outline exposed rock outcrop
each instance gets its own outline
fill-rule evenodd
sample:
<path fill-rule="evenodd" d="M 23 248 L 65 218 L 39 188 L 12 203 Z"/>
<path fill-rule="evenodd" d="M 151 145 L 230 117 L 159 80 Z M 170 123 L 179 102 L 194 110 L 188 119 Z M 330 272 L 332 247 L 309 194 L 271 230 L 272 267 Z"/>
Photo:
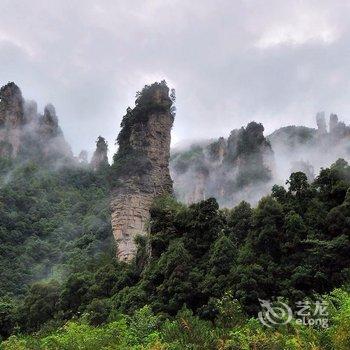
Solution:
<path fill-rule="evenodd" d="M 96 149 L 92 157 L 90 164 L 91 166 L 95 171 L 100 169 L 109 165 L 107 153 L 108 153 L 108 145 L 104 138 L 100 136 L 99 136 L 96 142 Z"/>
<path fill-rule="evenodd" d="M 332 133 L 336 130 L 338 123 L 338 116 L 335 114 L 331 114 L 329 120 L 329 132 Z"/>
<path fill-rule="evenodd" d="M 58 120 L 54 106 L 50 104 L 44 107 L 44 115 L 39 117 L 39 123 L 38 132 L 41 137 L 43 141 L 47 141 L 51 139 L 56 137 L 62 133 L 58 125 Z"/>
<path fill-rule="evenodd" d="M 190 205 L 190 203 L 195 203 L 206 199 L 208 191 L 209 171 L 207 167 L 203 166 L 197 166 L 194 173 L 193 184 L 193 188 L 192 192 L 189 193 L 189 196 L 187 201 Z"/>
<path fill-rule="evenodd" d="M 64 138 L 63 133 L 61 129 L 58 124 L 58 120 L 54 106 L 52 104 L 48 104 L 44 109 L 44 113 L 39 119 L 37 131 L 41 145 L 41 150 L 45 159 L 49 158 L 53 159 L 63 157 L 73 157 L 70 147 Z"/>
<path fill-rule="evenodd" d="M 331 114 L 329 120 L 329 131 L 331 142 L 332 143 L 336 142 L 336 143 L 343 139 L 349 139 L 350 137 L 350 127 L 345 125 L 345 123 L 338 120 L 338 116 L 335 114 Z"/>
<path fill-rule="evenodd" d="M 269 183 L 272 177 L 273 163 L 273 154 L 270 143 L 263 135 L 264 129 L 263 125 L 252 121 L 245 127 L 232 131 L 227 139 L 220 137 L 218 140 L 205 145 L 192 145 L 190 149 L 180 152 L 172 156 L 172 173 L 178 198 L 187 203 L 197 202 L 209 197 L 215 197 L 222 206 L 231 206 L 241 200 L 243 191 L 246 201 L 255 195 L 256 187 Z"/>
<path fill-rule="evenodd" d="M 322 136 L 323 135 L 327 133 L 327 127 L 325 117 L 325 113 L 323 112 L 319 112 L 318 114 L 317 112 L 316 119 L 318 135 Z"/>
<path fill-rule="evenodd" d="M 174 117 L 172 110 L 172 101 L 169 95 L 169 90 L 165 82 L 161 82 L 146 87 L 137 96 L 134 109 L 129 108 L 121 124 L 122 128 L 118 137 L 119 150 L 114 157 L 113 171 L 116 179 L 116 185 L 113 191 L 111 203 L 113 233 L 118 245 L 118 259 L 129 261 L 135 254 L 135 248 L 134 237 L 139 234 L 146 234 L 147 230 L 146 224 L 149 218 L 149 211 L 155 197 L 172 193 L 172 181 L 169 173 L 170 143 L 171 133 Z"/>
<path fill-rule="evenodd" d="M 324 112 L 319 112 L 316 116 L 317 129 L 301 126 L 289 126 L 280 128 L 274 131 L 268 138 L 272 145 L 273 149 L 282 149 L 287 152 L 292 151 L 298 154 L 302 154 L 303 152 L 300 147 L 311 149 L 312 148 L 320 153 L 320 156 L 324 155 L 324 152 L 330 152 L 337 145 L 342 144 L 345 140 L 347 143 L 350 139 L 350 126 L 348 126 L 343 122 L 339 121 L 337 115 L 332 113 L 329 117 L 329 131 L 327 131 L 327 125 Z"/>
<path fill-rule="evenodd" d="M 348 159 L 350 155 L 350 126 L 339 120 L 337 114 L 330 114 L 328 123 L 324 111 L 316 114 L 317 128 L 291 125 L 277 129 L 267 137 L 264 136 L 264 129 L 262 125 L 254 122 L 250 123 L 244 128 L 233 130 L 227 139 L 221 138 L 215 141 L 203 141 L 173 152 L 172 156 L 171 169 L 175 193 L 178 199 L 187 203 L 195 202 L 212 196 L 216 198 L 221 206 L 226 206 L 230 207 L 244 200 L 255 204 L 258 199 L 270 192 L 271 188 L 274 184 L 284 184 L 291 172 L 303 171 L 311 182 L 315 173 L 322 167 L 327 167 L 338 158 Z"/>
<path fill-rule="evenodd" d="M 80 164 L 88 164 L 88 152 L 86 150 L 82 150 L 79 154 L 77 159 Z"/>
<path fill-rule="evenodd" d="M 210 158 L 212 159 L 210 160 L 216 161 L 220 163 L 222 162 L 227 153 L 227 142 L 224 137 L 220 137 L 218 140 L 210 144 L 208 148 Z"/>
<path fill-rule="evenodd" d="M 15 158 L 18 157 L 25 159 L 48 160 L 55 160 L 66 157 L 72 159 L 72 153 L 70 147 L 65 140 L 62 132 L 58 124 L 58 119 L 54 107 L 50 104 L 46 106 L 43 115 L 38 114 L 37 109 L 37 104 L 33 101 L 25 101 L 19 88 L 15 83 L 11 82 L 0 89 L 0 156 Z"/>
<path fill-rule="evenodd" d="M 12 82 L 4 86 L 0 90 L 0 156 L 11 157 L 16 157 L 20 149 L 22 129 L 25 123 L 24 112 L 24 101 L 20 90 L 17 85 Z"/>
<path fill-rule="evenodd" d="M 313 180 L 314 172 L 318 172 L 320 168 L 327 167 L 334 162 L 335 159 L 341 158 L 348 159 L 350 155 L 350 127 L 339 121 L 337 114 L 330 114 L 329 119 L 328 131 L 324 111 L 316 114 L 316 120 L 317 128 L 312 128 L 301 126 L 289 126 L 278 129 L 268 136 L 274 151 L 277 166 L 275 183 L 279 182 L 283 184 L 290 175 L 291 172 L 301 171 L 305 173 L 310 181 Z"/>

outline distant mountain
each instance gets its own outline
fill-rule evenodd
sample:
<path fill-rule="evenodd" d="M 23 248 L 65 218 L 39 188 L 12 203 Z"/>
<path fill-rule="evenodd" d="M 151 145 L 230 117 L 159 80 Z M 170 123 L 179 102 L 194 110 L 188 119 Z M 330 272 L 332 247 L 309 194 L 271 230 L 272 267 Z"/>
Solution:
<path fill-rule="evenodd" d="M 215 197 L 222 206 L 231 206 L 239 198 L 248 200 L 256 197 L 256 187 L 263 186 L 272 180 L 273 152 L 270 143 L 263 135 L 264 127 L 256 122 L 252 122 L 238 130 L 233 130 L 227 139 L 221 137 L 216 141 L 203 145 L 193 145 L 188 149 L 173 154 L 171 160 L 171 174 L 174 181 L 175 193 L 179 200 L 188 203 L 196 202 L 209 197 Z"/>
<path fill-rule="evenodd" d="M 43 161 L 55 161 L 64 159 L 68 160 L 74 158 L 70 147 L 64 138 L 62 131 L 58 124 L 58 120 L 54 106 L 49 104 L 45 107 L 43 115 L 37 112 L 37 104 L 33 101 L 26 101 L 22 96 L 21 90 L 15 83 L 11 82 L 0 89 L 0 156 L 12 158 L 33 159 Z"/>
<path fill-rule="evenodd" d="M 302 171 L 307 175 L 309 181 L 313 180 L 315 171 L 330 165 L 335 159 L 340 158 L 348 159 L 350 154 L 350 127 L 339 121 L 337 115 L 330 114 L 328 129 L 324 113 L 320 112 L 316 115 L 317 128 L 311 128 L 303 126 L 288 126 L 279 128 L 266 137 L 263 135 L 264 127 L 256 122 L 251 122 L 244 128 L 232 131 L 228 138 L 221 137 L 215 141 L 210 141 L 194 144 L 179 151 L 173 151 L 171 159 L 171 172 L 177 198 L 186 203 L 193 203 L 211 197 L 215 197 L 221 205 L 231 207 L 243 200 L 255 203 L 261 196 L 265 195 L 270 191 L 273 184 L 284 184 L 291 172 Z"/>

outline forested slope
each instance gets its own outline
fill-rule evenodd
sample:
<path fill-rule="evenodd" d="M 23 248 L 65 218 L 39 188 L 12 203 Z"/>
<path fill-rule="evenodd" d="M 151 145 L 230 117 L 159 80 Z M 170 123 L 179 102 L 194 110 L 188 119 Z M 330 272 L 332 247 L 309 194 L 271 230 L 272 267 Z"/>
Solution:
<path fill-rule="evenodd" d="M 350 166 L 341 158 L 330 167 L 322 170 L 313 183 L 309 184 L 305 174 L 298 172 L 291 175 L 286 188 L 274 186 L 270 195 L 261 199 L 256 209 L 244 202 L 232 209 L 221 209 L 213 198 L 186 207 L 170 197 L 161 198 L 155 202 L 151 212 L 150 237 L 139 237 L 137 257 L 129 264 L 118 262 L 115 258 L 111 235 L 108 201 L 108 167 L 94 174 L 87 166 L 52 169 L 33 163 L 18 164 L 2 159 L 1 209 L 1 279 L 0 328 L 2 336 L 7 338 L 10 334 L 40 332 L 41 338 L 51 334 L 63 342 L 74 334 L 89 339 L 102 331 L 101 339 L 111 333 L 105 344 L 121 342 L 130 341 L 129 345 L 152 343 L 148 336 L 155 336 L 160 343 L 176 343 L 176 332 L 193 329 L 192 336 L 206 335 L 216 344 L 222 338 L 232 337 L 233 328 L 244 334 L 248 343 L 257 331 L 261 337 L 271 337 L 259 325 L 253 326 L 247 317 L 255 317 L 259 308 L 258 298 L 270 299 L 281 296 L 293 302 L 329 292 L 338 287 L 346 288 L 349 281 L 350 253 L 350 223 Z M 129 336 L 123 331 L 139 325 L 148 329 L 135 331 L 139 340 L 124 340 Z M 343 298 L 334 306 L 343 308 L 347 316 L 349 302 L 346 292 L 336 292 Z M 12 338 L 2 345 L 5 349 L 20 347 L 18 338 Z M 77 324 L 71 323 L 56 334 L 56 330 L 71 319 L 80 320 Z M 317 338 L 317 330 L 305 328 L 306 336 Z M 38 345 L 25 345 L 21 348 L 39 348 L 39 340 L 28 340 Z M 223 314 L 230 318 L 228 325 L 220 325 Z M 209 339 L 186 339 L 199 344 Z M 293 337 L 293 330 L 284 329 L 286 336 Z M 101 330 L 92 327 L 107 323 Z M 342 320 L 338 327 L 345 327 L 347 322 Z M 278 343 L 279 333 L 271 336 Z M 81 349 L 88 349 L 90 345 L 82 345 Z M 189 328 L 184 325 L 185 321 L 190 323 Z M 335 312 L 334 321 L 340 315 Z M 135 315 L 130 318 L 121 314 Z M 206 343 L 205 348 L 213 348 Z"/>

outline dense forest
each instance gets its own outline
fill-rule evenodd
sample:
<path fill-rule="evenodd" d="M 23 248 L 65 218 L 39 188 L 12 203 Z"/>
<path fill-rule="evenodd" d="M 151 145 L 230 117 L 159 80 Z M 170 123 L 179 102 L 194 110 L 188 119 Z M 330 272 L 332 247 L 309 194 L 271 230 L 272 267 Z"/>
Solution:
<path fill-rule="evenodd" d="M 113 246 L 108 203 L 111 169 L 107 167 L 95 172 L 87 165 L 67 165 L 56 168 L 33 162 L 16 162 L 3 158 L 1 162 L 0 212 L 1 228 L 1 279 L 0 328 L 2 349 L 268 349 L 349 349 L 350 297 L 348 286 L 350 279 L 350 165 L 341 158 L 328 168 L 323 168 L 311 184 L 303 172 L 292 173 L 285 187 L 277 185 L 253 208 L 245 201 L 231 209 L 220 209 L 216 200 L 212 198 L 187 206 L 178 202 L 171 196 L 159 198 L 152 206 L 149 237 L 139 236 L 137 256 L 129 263 L 117 262 Z M 269 329 L 258 322 L 259 300 L 280 297 L 291 303 L 308 298 L 312 300 L 320 295 L 329 301 L 329 328 L 302 326 L 292 323 Z"/>

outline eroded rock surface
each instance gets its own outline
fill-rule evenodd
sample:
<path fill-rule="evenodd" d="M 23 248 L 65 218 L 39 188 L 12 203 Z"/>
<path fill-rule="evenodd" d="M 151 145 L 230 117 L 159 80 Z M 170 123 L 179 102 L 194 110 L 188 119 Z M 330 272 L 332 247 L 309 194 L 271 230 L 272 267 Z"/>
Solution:
<path fill-rule="evenodd" d="M 173 154 L 172 161 L 172 175 L 174 180 L 176 195 L 182 201 L 189 204 L 201 201 L 210 197 L 215 197 L 221 206 L 229 206 L 240 201 L 242 197 L 247 198 L 255 197 L 256 185 L 262 187 L 271 181 L 273 165 L 273 153 L 270 144 L 263 134 L 264 128 L 262 124 L 252 122 L 238 130 L 232 130 L 227 140 L 221 136 L 218 140 L 202 145 L 192 145 L 189 149 Z"/>
<path fill-rule="evenodd" d="M 37 111 L 37 104 L 33 101 L 25 101 L 19 88 L 15 83 L 11 82 L 0 88 L 0 156 L 14 158 L 19 156 L 23 159 L 49 160 L 56 160 L 63 157 L 72 158 L 72 153 L 69 145 L 65 140 L 62 132 L 58 124 L 58 119 L 56 115 L 55 108 L 50 104 L 45 107 L 44 114 L 40 115 Z"/>
<path fill-rule="evenodd" d="M 121 124 L 122 129 L 118 137 L 119 150 L 114 158 L 113 170 L 116 182 L 111 201 L 113 234 L 118 244 L 117 254 L 119 259 L 129 261 L 135 254 L 136 247 L 134 241 L 135 236 L 139 234 L 146 234 L 150 208 L 154 199 L 158 196 L 172 193 L 172 182 L 169 171 L 171 129 L 173 124 L 174 116 L 172 112 L 172 101 L 169 96 L 169 89 L 164 81 L 145 87 L 137 97 L 134 109 L 128 109 Z"/>
<path fill-rule="evenodd" d="M 0 90 L 0 155 L 5 157 L 16 156 L 19 152 L 21 140 L 20 142 L 23 125 L 25 124 L 24 111 L 24 101 L 20 90 L 17 85 L 11 82 L 4 86 Z"/>
<path fill-rule="evenodd" d="M 108 166 L 108 157 L 107 155 L 108 151 L 108 147 L 107 143 L 103 137 L 99 136 L 96 142 L 96 149 L 93 155 L 90 163 L 92 167 L 95 171 L 100 169 L 106 166 Z"/>

